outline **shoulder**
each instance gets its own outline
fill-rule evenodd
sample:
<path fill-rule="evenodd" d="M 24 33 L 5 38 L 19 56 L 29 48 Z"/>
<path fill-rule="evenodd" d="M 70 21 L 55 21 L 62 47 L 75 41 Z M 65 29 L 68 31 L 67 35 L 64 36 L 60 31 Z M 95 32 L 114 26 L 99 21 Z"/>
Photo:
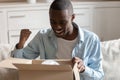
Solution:
<path fill-rule="evenodd" d="M 39 39 L 51 39 L 51 38 L 55 39 L 56 37 L 52 29 L 50 28 L 48 29 L 40 29 L 39 31 L 34 38 Z"/>
<path fill-rule="evenodd" d="M 84 40 L 90 41 L 94 42 L 95 41 L 99 42 L 100 41 L 98 35 L 91 31 L 90 31 L 83 29 L 82 28 L 84 35 Z"/>
<path fill-rule="evenodd" d="M 49 35 L 54 32 L 51 30 L 53 29 L 40 29 L 31 41 L 30 43 L 33 45 L 34 44 L 38 45 L 39 40 L 40 41 L 43 42 L 44 40 L 48 40 L 49 39 Z"/>
<path fill-rule="evenodd" d="M 39 34 L 50 34 L 52 30 L 51 28 L 47 29 L 40 29 L 38 33 Z"/>
<path fill-rule="evenodd" d="M 53 32 L 51 28 L 47 29 L 40 29 L 37 34 L 36 36 L 48 36 L 52 34 L 53 34 Z"/>

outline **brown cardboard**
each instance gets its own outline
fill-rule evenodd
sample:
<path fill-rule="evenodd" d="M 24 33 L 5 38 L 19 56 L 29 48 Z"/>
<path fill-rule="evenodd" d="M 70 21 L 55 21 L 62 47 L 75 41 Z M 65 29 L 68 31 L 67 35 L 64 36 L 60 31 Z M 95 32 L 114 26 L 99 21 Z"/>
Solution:
<path fill-rule="evenodd" d="M 11 64 L 7 66 L 5 65 L 5 67 L 10 68 L 18 69 L 19 71 L 19 80 L 63 80 L 61 79 L 66 80 L 73 80 L 74 77 L 73 72 L 75 74 L 75 75 L 76 77 L 76 74 L 77 73 L 78 75 L 77 74 L 78 77 L 76 79 L 76 80 L 80 80 L 79 76 L 78 76 L 79 74 L 77 70 L 77 68 L 75 65 L 73 69 L 72 66 L 71 60 L 54 60 L 56 61 L 61 65 L 46 65 L 40 64 L 45 60 L 34 60 L 18 59 L 9 59 L 7 60 L 2 62 L 2 64 L 0 62 L 0 68 L 1 66 L 1 65 L 5 64 L 9 64 L 7 63 Z M 4 67 L 3 65 L 2 67 Z M 77 72 L 76 73 L 75 73 L 74 72 L 75 72 Z M 12 65 L 13 64 L 15 65 Z"/>
<path fill-rule="evenodd" d="M 6 59 L 0 62 L 0 67 L 4 68 L 8 68 L 17 69 L 13 64 L 13 63 L 26 64 L 32 64 L 32 60 L 25 59 L 13 58 L 10 58 Z"/>

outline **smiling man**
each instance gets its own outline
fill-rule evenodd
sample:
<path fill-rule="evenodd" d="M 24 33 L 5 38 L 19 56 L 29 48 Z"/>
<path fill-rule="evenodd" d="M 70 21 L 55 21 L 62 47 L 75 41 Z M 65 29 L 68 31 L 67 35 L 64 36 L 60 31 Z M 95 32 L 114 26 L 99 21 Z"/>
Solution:
<path fill-rule="evenodd" d="M 75 17 L 74 13 L 73 12 L 73 7 L 70 1 L 68 0 L 54 0 L 50 7 L 49 11 L 49 15 L 50 19 L 51 29 L 44 30 L 40 30 L 31 42 L 24 48 L 23 47 L 31 32 L 29 29 L 25 29 L 21 30 L 21 34 L 19 42 L 16 46 L 16 50 L 12 51 L 13 57 L 19 58 L 34 59 L 40 56 L 40 59 L 72 59 L 73 63 L 77 63 L 79 65 L 77 66 L 80 74 L 80 80 L 102 80 L 103 76 L 102 61 L 102 55 L 100 51 L 100 43 L 99 39 L 95 33 L 94 35 L 94 33 L 81 28 L 74 22 L 73 21 Z"/>

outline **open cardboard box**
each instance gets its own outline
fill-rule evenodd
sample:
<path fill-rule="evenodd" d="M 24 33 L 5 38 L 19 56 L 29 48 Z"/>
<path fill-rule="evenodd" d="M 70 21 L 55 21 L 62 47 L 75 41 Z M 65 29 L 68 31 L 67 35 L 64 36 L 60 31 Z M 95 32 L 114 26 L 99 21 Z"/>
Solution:
<path fill-rule="evenodd" d="M 72 65 L 71 60 L 62 59 L 58 60 L 57 59 L 55 60 L 58 64 L 59 62 L 59 65 L 52 65 L 40 64 L 44 61 L 46 60 L 32 60 L 22 59 L 14 58 L 10 58 L 8 59 L 1 62 L 0 63 L 0 67 L 8 68 L 17 69 L 19 70 L 19 80 L 49 80 L 47 79 L 52 80 L 74 80 L 74 76 L 75 78 L 75 80 L 80 80 L 79 74 L 76 64 L 72 67 Z"/>

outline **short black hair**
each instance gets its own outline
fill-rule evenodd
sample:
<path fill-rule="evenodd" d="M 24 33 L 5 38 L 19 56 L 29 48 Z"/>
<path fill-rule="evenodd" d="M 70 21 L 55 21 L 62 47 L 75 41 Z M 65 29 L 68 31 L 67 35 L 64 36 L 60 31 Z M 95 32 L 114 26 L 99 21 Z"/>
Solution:
<path fill-rule="evenodd" d="M 72 4 L 70 0 L 54 0 L 50 6 L 50 9 L 57 10 L 68 10 L 69 14 L 73 14 L 73 8 Z"/>

